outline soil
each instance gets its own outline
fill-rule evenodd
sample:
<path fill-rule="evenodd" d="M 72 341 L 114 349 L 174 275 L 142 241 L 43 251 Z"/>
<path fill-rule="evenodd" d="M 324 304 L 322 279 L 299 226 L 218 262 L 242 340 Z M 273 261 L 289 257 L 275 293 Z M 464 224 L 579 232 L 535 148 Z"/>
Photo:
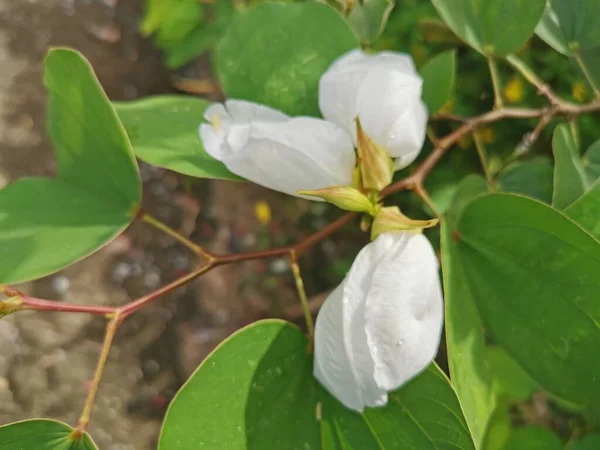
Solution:
<path fill-rule="evenodd" d="M 171 397 L 204 357 L 224 338 L 243 325 L 264 317 L 285 315 L 292 320 L 301 320 L 286 260 L 272 260 L 218 268 L 193 284 L 164 298 L 128 319 L 119 331 L 109 357 L 89 429 L 100 450 L 143 450 L 155 448 L 162 418 Z M 53 176 L 55 166 L 52 148 L 44 129 L 46 97 L 42 81 L 44 56 L 50 46 L 71 46 L 81 51 L 90 61 L 111 100 L 129 100 L 153 94 L 173 92 L 171 77 L 150 41 L 142 39 L 136 31 L 141 17 L 142 1 L 92 0 L 0 0 L 0 188 L 22 176 Z M 97 317 L 75 314 L 24 312 L 0 320 L 0 424 L 36 417 L 48 417 L 74 424 L 79 415 L 101 346 L 104 323 Z M 287 198 L 255 186 L 213 181 L 193 181 L 162 169 L 140 164 L 144 187 L 144 209 L 212 250 L 230 252 L 288 243 L 297 239 L 296 223 L 304 221 L 307 231 L 322 226 L 329 210 L 319 205 L 310 209 L 309 203 Z M 52 276 L 16 287 L 41 298 L 98 305 L 122 304 L 156 288 L 196 265 L 194 257 L 170 238 L 140 223 L 134 223 L 124 234 L 92 256 Z M 309 292 L 317 293 L 336 275 L 311 270 L 306 279 Z M 340 251 L 332 241 L 326 241 L 304 262 L 326 261 Z M 260 223 L 254 211 L 257 201 L 266 201 L 274 212 L 272 220 Z M 192 72 L 209 73 L 207 60 L 203 59 L 192 67 Z"/>

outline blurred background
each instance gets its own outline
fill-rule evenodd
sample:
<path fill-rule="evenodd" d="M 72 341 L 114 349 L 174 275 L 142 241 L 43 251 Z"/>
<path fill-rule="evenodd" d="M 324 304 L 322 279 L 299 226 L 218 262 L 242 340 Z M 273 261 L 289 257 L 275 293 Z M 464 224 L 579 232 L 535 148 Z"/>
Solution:
<path fill-rule="evenodd" d="M 107 93 L 112 100 L 130 100 L 155 94 L 186 92 L 220 101 L 221 96 L 210 66 L 210 49 L 224 26 L 218 21 L 237 4 L 258 2 L 237 0 L 174 0 L 168 9 L 158 0 L 0 0 L 0 188 L 21 176 L 54 175 L 54 154 L 44 128 L 46 96 L 42 81 L 42 63 L 50 46 L 69 46 L 78 49 L 89 59 Z M 155 448 L 161 420 L 170 399 L 202 359 L 223 339 L 243 325 L 265 317 L 283 317 L 302 325 L 302 316 L 291 274 L 284 258 L 221 267 L 132 316 L 122 326 L 111 351 L 89 430 L 102 450 L 145 450 Z M 216 252 L 235 252 L 289 244 L 321 228 L 340 213 L 322 204 L 302 201 L 251 185 L 192 179 L 140 162 L 144 191 L 144 209 L 195 241 Z M 0 320 L 0 424 L 33 417 L 51 417 L 75 424 L 100 351 L 104 321 L 88 315 L 22 312 Z M 126 233 L 92 256 L 51 277 L 16 287 L 41 298 L 99 305 L 118 305 L 151 291 L 196 266 L 195 257 L 168 237 L 140 223 L 134 223 Z M 372 46 L 376 49 L 392 49 L 411 53 L 418 67 L 435 54 L 457 45 L 456 38 L 436 21 L 436 13 L 429 0 L 398 0 L 382 38 Z M 330 289 L 342 280 L 355 255 L 368 238 L 351 225 L 305 254 L 301 260 L 305 283 L 315 313 Z M 485 60 L 473 51 L 460 48 L 455 94 L 443 111 L 468 116 L 492 109 L 493 93 Z M 572 63 L 535 38 L 521 54 L 558 93 L 576 103 L 589 101 L 592 93 Z M 599 418 L 574 411 L 532 392 L 533 387 L 513 407 L 514 420 L 551 427 L 566 438 L 584 428 L 596 428 Z M 428 179 L 427 188 L 441 211 L 446 208 L 457 182 L 466 174 L 481 170 L 471 138 L 465 138 Z M 479 131 L 488 152 L 492 171 L 500 172 L 537 122 L 503 122 Z M 548 127 L 527 156 L 541 163 L 531 180 L 541 199 L 552 187 L 551 151 L 550 142 L 552 127 Z M 523 79 L 501 65 L 507 104 L 538 107 L 545 103 Z M 418 199 L 404 193 L 395 199 L 409 216 L 426 218 L 429 214 Z M 582 149 L 594 139 L 593 122 L 589 117 L 578 122 Z M 451 129 L 442 123 L 435 130 L 441 135 Z M 435 229 L 429 236 L 435 244 L 438 240 Z M 438 360 L 445 368 L 443 347 Z"/>

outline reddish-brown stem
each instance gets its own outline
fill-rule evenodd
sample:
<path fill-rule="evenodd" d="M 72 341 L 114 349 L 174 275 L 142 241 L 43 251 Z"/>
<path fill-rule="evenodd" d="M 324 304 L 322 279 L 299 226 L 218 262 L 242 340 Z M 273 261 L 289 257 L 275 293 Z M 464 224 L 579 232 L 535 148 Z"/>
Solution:
<path fill-rule="evenodd" d="M 291 247 L 279 247 L 275 248 L 257 251 L 244 252 L 235 254 L 223 255 L 215 255 L 214 265 L 223 265 L 231 263 L 253 260 L 260 259 L 275 258 L 273 257 L 287 256 L 290 252 Z"/>
<path fill-rule="evenodd" d="M 135 300 L 123 306 L 117 307 L 96 306 L 73 304 L 36 298 L 24 294 L 7 286 L 3 287 L 3 291 L 6 295 L 19 297 L 22 301 L 17 310 L 26 309 L 44 311 L 86 313 L 109 316 L 119 313 L 122 320 L 161 296 L 174 290 L 188 283 L 206 273 L 214 267 L 230 263 L 281 256 L 289 256 L 302 253 L 310 248 L 320 241 L 337 231 L 356 217 L 357 213 L 347 213 L 322 229 L 304 239 L 294 246 L 281 247 L 266 250 L 228 255 L 211 255 L 211 260 L 206 263 L 199 268 L 146 295 Z"/>
<path fill-rule="evenodd" d="M 197 269 L 148 294 L 133 301 L 120 308 L 120 312 L 123 320 L 131 314 L 157 299 L 161 296 L 170 292 L 188 283 L 204 274 L 216 266 L 213 262 L 209 262 Z"/>
<path fill-rule="evenodd" d="M 317 232 L 305 238 L 296 244 L 291 246 L 281 247 L 264 250 L 227 255 L 213 255 L 215 259 L 214 262 L 215 265 L 222 265 L 237 262 L 291 255 L 292 253 L 299 254 L 309 249 L 319 242 L 337 231 L 357 217 L 357 213 L 352 212 L 348 212 L 323 228 Z"/>
<path fill-rule="evenodd" d="M 105 316 L 114 314 L 117 308 L 113 307 L 86 305 L 73 304 L 57 301 L 51 301 L 29 296 L 24 294 L 20 294 L 20 298 L 22 299 L 22 303 L 19 309 L 27 310 L 46 311 L 65 312 L 82 313 L 86 313 Z"/>
<path fill-rule="evenodd" d="M 329 224 L 317 232 L 309 236 L 301 241 L 292 248 L 295 254 L 300 254 L 312 247 L 322 240 L 331 235 L 356 218 L 358 214 L 354 212 L 349 212 Z"/>

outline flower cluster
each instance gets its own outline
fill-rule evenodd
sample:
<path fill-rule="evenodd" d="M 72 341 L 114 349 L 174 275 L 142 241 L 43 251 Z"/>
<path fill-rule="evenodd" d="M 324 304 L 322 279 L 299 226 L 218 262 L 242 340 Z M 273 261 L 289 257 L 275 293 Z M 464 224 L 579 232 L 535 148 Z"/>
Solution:
<path fill-rule="evenodd" d="M 211 156 L 224 163 L 231 172 L 263 186 L 289 194 L 315 200 L 326 200 L 345 209 L 363 212 L 373 216 L 372 242 L 359 253 L 345 279 L 326 300 L 318 316 L 315 331 L 315 377 L 347 407 L 359 411 L 363 408 L 386 405 L 388 391 L 395 389 L 425 369 L 435 356 L 441 335 L 443 308 L 437 258 L 430 243 L 420 232 L 421 228 L 431 226 L 432 221 L 415 221 L 406 217 L 395 207 L 383 207 L 377 203 L 377 193 L 392 181 L 393 171 L 408 166 L 418 155 L 424 142 L 427 117 L 427 110 L 421 99 L 421 80 L 409 56 L 390 52 L 368 55 L 358 49 L 337 59 L 319 81 L 319 105 L 324 119 L 309 117 L 292 117 L 266 106 L 238 100 L 213 105 L 204 112 L 207 123 L 200 124 L 200 135 L 206 150 Z"/>

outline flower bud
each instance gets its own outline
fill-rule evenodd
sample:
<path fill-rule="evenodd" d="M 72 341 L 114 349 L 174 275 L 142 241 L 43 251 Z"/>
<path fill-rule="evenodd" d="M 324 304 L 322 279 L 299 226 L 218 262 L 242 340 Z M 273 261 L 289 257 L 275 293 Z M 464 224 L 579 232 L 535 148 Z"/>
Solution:
<path fill-rule="evenodd" d="M 200 135 L 206 152 L 214 158 L 224 163 L 231 172 L 262 186 L 295 196 L 299 190 L 314 190 L 336 185 L 350 185 L 352 181 L 352 174 L 356 161 L 355 153 L 351 138 L 348 133 L 336 124 L 321 119 L 306 117 L 291 118 L 280 111 L 246 101 L 228 100 L 224 104 L 214 104 L 206 110 L 205 117 L 208 122 L 200 125 Z"/>
<path fill-rule="evenodd" d="M 381 234 L 392 231 L 414 231 L 421 230 L 424 228 L 429 228 L 434 226 L 438 223 L 438 219 L 420 220 L 411 219 L 403 214 L 397 206 L 391 207 L 383 207 L 379 209 L 374 219 L 371 230 L 371 239 L 374 240 Z"/>
<path fill-rule="evenodd" d="M 314 347 L 315 352 L 314 375 L 327 390 L 348 408 L 361 412 L 366 407 L 384 406 L 388 400 L 388 392 L 396 389 L 426 369 L 436 355 L 440 340 L 443 320 L 443 300 L 436 255 L 428 239 L 423 234 L 408 232 L 384 233 L 360 251 L 344 281 L 328 296 L 316 320 Z"/>
<path fill-rule="evenodd" d="M 363 130 L 359 118 L 356 118 L 357 140 L 357 147 L 359 159 L 359 164 L 362 180 L 362 184 L 365 189 L 370 190 L 380 191 L 391 183 L 393 176 L 393 162 L 388 153 L 380 146 L 375 143 Z"/>
<path fill-rule="evenodd" d="M 321 78 L 319 88 L 319 105 L 324 118 L 341 126 L 351 133 L 356 143 L 358 139 L 355 118 L 359 117 L 365 133 L 378 145 L 385 149 L 395 161 L 396 170 L 405 167 L 414 161 L 422 148 L 426 134 L 427 110 L 421 98 L 422 86 L 422 79 L 415 68 L 412 59 L 409 55 L 387 51 L 370 55 L 360 50 L 352 50 L 335 61 Z"/>
<path fill-rule="evenodd" d="M 359 212 L 374 213 L 375 207 L 363 193 L 353 187 L 345 186 L 333 186 L 324 189 L 305 191 L 298 191 L 298 194 L 305 196 L 316 197 L 324 200 L 335 205 L 344 210 Z"/>

